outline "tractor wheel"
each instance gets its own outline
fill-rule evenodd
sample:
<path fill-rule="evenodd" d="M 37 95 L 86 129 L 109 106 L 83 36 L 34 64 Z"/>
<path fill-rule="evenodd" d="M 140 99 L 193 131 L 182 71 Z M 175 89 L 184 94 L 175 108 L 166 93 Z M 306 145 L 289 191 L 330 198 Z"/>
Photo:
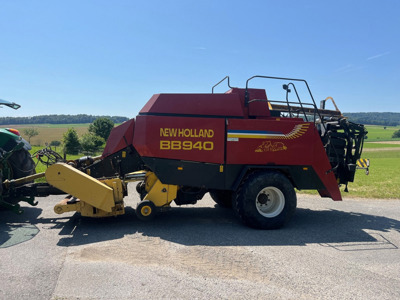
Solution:
<path fill-rule="evenodd" d="M 35 168 L 35 164 L 31 157 L 29 152 L 25 149 L 21 149 L 21 150 L 14 152 L 8 160 L 12 173 L 11 176 L 12 179 L 16 179 L 24 177 L 35 174 L 36 173 Z"/>
<path fill-rule="evenodd" d="M 36 173 L 35 168 L 35 164 L 30 155 L 28 151 L 24 149 L 22 149 L 13 153 L 8 160 L 8 165 L 10 169 L 10 173 L 8 177 L 1 180 L 12 179 L 16 179 L 32 175 Z M 5 201 L 14 204 L 18 203 L 19 199 L 7 197 L 8 198 L 4 198 Z"/>
<path fill-rule="evenodd" d="M 135 211 L 138 218 L 143 221 L 148 221 L 154 219 L 156 212 L 157 209 L 154 203 L 149 200 L 144 200 L 140 202 L 139 202 L 136 208 L 136 211 Z"/>
<path fill-rule="evenodd" d="M 232 202 L 234 193 L 233 191 L 225 190 L 210 190 L 209 193 L 212 199 L 221 207 L 228 208 L 232 208 Z"/>
<path fill-rule="evenodd" d="M 239 189 L 237 196 L 233 202 L 235 212 L 243 223 L 251 227 L 261 229 L 276 229 L 282 227 L 291 218 L 295 211 L 297 204 L 297 199 L 293 186 L 286 176 L 278 172 L 270 171 L 264 171 L 262 172 L 256 172 L 249 175 L 242 184 Z"/>

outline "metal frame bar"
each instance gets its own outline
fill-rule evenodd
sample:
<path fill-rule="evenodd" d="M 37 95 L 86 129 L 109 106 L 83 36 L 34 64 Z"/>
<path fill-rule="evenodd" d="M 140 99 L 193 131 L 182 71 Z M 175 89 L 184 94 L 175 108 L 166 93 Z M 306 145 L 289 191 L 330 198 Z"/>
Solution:
<path fill-rule="evenodd" d="M 225 76 L 225 77 L 212 87 L 212 95 L 214 92 L 214 88 L 224 81 L 226 79 L 227 79 L 228 87 L 230 88 L 234 88 L 230 86 L 230 78 L 229 76 Z"/>
<path fill-rule="evenodd" d="M 255 78 L 272 79 L 279 80 L 292 81 L 303 82 L 307 88 L 307 89 L 312 100 L 313 104 L 315 111 L 314 116 L 314 123 L 315 121 L 315 115 L 318 114 L 319 118 L 322 120 L 322 118 L 318 109 L 311 91 L 309 86 L 306 80 L 302 79 L 288 78 L 280 77 L 268 76 L 260 75 L 256 75 L 251 77 L 246 81 L 245 100 L 245 105 L 247 108 L 249 101 L 249 95 L 248 91 L 249 81 L 250 81 Z M 300 104 L 302 107 L 301 101 L 297 93 L 296 87 L 295 90 Z M 290 83 L 287 85 L 291 85 L 294 87 L 294 83 Z M 287 100 L 287 104 L 291 103 L 292 102 L 288 102 L 288 98 Z M 324 126 L 325 126 L 322 121 L 323 127 Z M 290 110 L 290 106 L 288 109 Z M 303 111 L 304 113 L 304 108 Z"/>

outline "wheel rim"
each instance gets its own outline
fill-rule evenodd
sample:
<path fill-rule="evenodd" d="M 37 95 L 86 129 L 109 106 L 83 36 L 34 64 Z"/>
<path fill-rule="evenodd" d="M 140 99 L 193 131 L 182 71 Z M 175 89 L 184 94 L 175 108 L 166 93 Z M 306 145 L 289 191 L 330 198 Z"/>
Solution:
<path fill-rule="evenodd" d="M 151 207 L 146 205 L 147 206 L 143 206 L 140 211 L 141 211 L 141 213 L 142 215 L 147 217 L 148 216 L 150 215 L 152 211 Z"/>
<path fill-rule="evenodd" d="M 282 192 L 278 188 L 274 187 L 266 187 L 259 192 L 256 198 L 256 207 L 259 213 L 263 216 L 268 218 L 272 218 L 277 216 L 283 211 L 285 203 L 285 198 Z"/>

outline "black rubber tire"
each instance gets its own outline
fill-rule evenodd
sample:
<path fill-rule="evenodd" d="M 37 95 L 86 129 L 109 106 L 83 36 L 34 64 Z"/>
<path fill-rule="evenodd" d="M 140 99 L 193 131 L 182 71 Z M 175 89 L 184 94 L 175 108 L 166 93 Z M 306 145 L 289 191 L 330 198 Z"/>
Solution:
<path fill-rule="evenodd" d="M 25 149 L 21 149 L 21 150 L 14 152 L 8 160 L 12 173 L 11 179 L 16 179 L 24 177 L 35 174 L 36 173 L 35 168 L 35 164 L 31 157 L 29 152 Z"/>
<path fill-rule="evenodd" d="M 140 182 L 136 185 L 136 190 L 140 195 L 145 192 L 145 182 L 142 181 Z"/>
<path fill-rule="evenodd" d="M 25 149 L 21 149 L 13 153 L 8 160 L 9 167 L 11 170 L 11 174 L 10 178 L 3 178 L 3 181 L 7 179 L 16 179 L 32 175 L 36 173 L 35 168 L 35 164 L 31 157 L 29 152 Z M 12 204 L 15 204 L 19 202 L 19 199 L 9 198 L 5 198 L 4 200 Z"/>
<path fill-rule="evenodd" d="M 136 208 L 135 212 L 138 218 L 143 221 L 148 221 L 153 220 L 157 212 L 157 208 L 153 202 L 149 200 L 144 200 L 140 202 L 139 202 Z"/>
<path fill-rule="evenodd" d="M 288 222 L 296 210 L 297 202 L 296 194 L 292 184 L 286 176 L 276 171 L 259 171 L 251 174 L 244 179 L 233 202 L 234 212 L 244 224 L 250 227 L 260 229 L 278 229 Z M 278 208 L 274 211 L 262 214 L 259 209 L 264 205 L 269 206 L 268 201 L 275 203 L 269 197 L 273 199 L 279 199 L 277 203 L 279 203 Z M 260 198 L 262 194 L 267 204 L 262 204 Z M 272 196 L 265 191 L 271 192 Z"/>
<path fill-rule="evenodd" d="M 227 208 L 232 208 L 232 205 L 234 193 L 233 191 L 225 190 L 210 190 L 209 193 L 211 197 L 220 207 Z"/>

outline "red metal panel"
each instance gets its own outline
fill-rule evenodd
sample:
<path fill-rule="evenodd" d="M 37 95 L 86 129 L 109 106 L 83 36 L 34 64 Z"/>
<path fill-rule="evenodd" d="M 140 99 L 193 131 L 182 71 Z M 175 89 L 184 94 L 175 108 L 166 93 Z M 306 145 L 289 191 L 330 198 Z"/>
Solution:
<path fill-rule="evenodd" d="M 178 115 L 182 114 L 189 115 L 231 116 L 238 117 L 243 117 L 243 108 L 238 94 L 155 94 L 140 111 L 140 114 L 144 114 L 148 113 L 153 114 L 169 114 Z"/>
<path fill-rule="evenodd" d="M 135 124 L 135 119 L 130 120 L 125 122 L 117 127 L 113 128 L 107 141 L 106 146 L 103 152 L 102 156 L 105 157 L 125 148 L 132 144 Z"/>
<path fill-rule="evenodd" d="M 314 128 L 313 124 L 304 122 L 300 119 L 287 121 L 289 120 L 282 118 L 271 118 L 267 120 L 249 119 L 245 120 L 233 119 L 228 119 L 227 164 L 269 164 L 296 165 L 308 163 L 312 162 L 313 151 L 309 151 L 313 137 L 312 132 Z"/>
<path fill-rule="evenodd" d="M 340 192 L 333 172 L 326 173 L 332 168 L 327 157 L 318 132 L 313 123 L 305 122 L 300 119 L 271 118 L 267 120 L 253 120 L 249 119 L 245 120 L 233 119 L 228 119 L 227 136 L 227 164 L 264 165 L 311 165 L 319 176 L 326 188 L 325 194 L 335 200 L 341 200 Z"/>
<path fill-rule="evenodd" d="M 136 120 L 136 124 L 134 140 L 134 146 L 141 156 L 162 158 L 223 164 L 224 160 L 225 124 L 225 119 L 185 117 L 151 116 L 138 116 Z"/>
<path fill-rule="evenodd" d="M 248 91 L 248 100 L 259 99 L 263 99 L 267 100 L 266 91 L 263 89 L 258 89 L 250 88 L 246 91 Z M 225 93 L 228 94 L 238 94 L 240 98 L 244 100 L 245 96 L 245 92 L 246 90 L 242 88 L 233 88 L 227 92 Z"/>
<path fill-rule="evenodd" d="M 261 89 L 248 89 L 248 95 L 249 105 L 245 108 L 245 89 L 233 88 L 224 94 L 159 94 L 153 95 L 140 112 L 140 114 L 186 115 L 219 116 L 243 117 L 247 119 L 248 115 L 254 117 L 269 117 L 270 113 L 267 102 L 267 98 L 265 90 Z"/>
<path fill-rule="evenodd" d="M 266 91 L 263 89 L 248 89 L 248 107 L 244 108 L 245 98 L 245 89 L 233 88 L 226 94 L 235 94 L 239 95 L 245 113 L 245 117 L 249 116 L 252 117 L 261 117 L 265 118 L 270 116 L 270 113 L 268 105 Z"/>
<path fill-rule="evenodd" d="M 270 115 L 269 106 L 268 108 L 268 104 L 265 99 L 265 101 L 254 100 L 250 100 L 249 107 L 249 116 L 252 117 L 269 117 Z"/>

